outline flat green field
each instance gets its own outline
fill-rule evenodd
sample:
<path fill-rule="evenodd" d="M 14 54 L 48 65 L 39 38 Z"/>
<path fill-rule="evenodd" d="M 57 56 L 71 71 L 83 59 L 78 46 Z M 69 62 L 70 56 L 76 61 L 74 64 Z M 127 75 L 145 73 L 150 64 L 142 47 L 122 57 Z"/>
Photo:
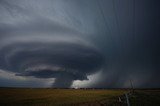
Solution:
<path fill-rule="evenodd" d="M 58 106 L 56 105 L 65 106 L 90 106 L 126 106 L 126 105 L 125 101 L 121 102 L 119 101 L 119 97 L 124 95 L 124 94 L 128 92 L 128 90 L 95 90 L 89 89 L 85 90 L 77 89 L 79 90 L 71 89 L 35 89 L 15 88 L 0 88 L 0 106 Z M 141 106 L 149 106 L 152 104 L 156 103 L 156 104 L 151 106 L 159 106 L 158 104 L 160 104 L 160 91 L 158 90 L 149 90 L 151 91 L 143 90 L 139 91 L 137 91 L 134 95 L 129 98 L 131 103 L 136 106 L 138 105 L 136 104 L 142 101 L 143 105 Z M 147 99 L 145 100 L 141 99 L 143 98 Z M 153 100 L 150 99 L 155 99 Z M 153 101 L 154 103 L 151 102 Z"/>

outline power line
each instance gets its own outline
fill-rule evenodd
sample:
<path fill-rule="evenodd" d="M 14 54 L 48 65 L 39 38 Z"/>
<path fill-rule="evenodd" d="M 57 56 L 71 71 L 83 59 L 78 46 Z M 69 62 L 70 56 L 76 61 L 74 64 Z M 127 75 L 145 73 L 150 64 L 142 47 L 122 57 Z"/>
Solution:
<path fill-rule="evenodd" d="M 116 21 L 115 19 L 117 28 L 119 35 L 120 33 L 120 27 L 118 17 L 116 9 L 117 10 L 116 8 L 115 1 L 116 0 L 112 0 L 113 8 L 114 13 L 115 17 Z"/>
<path fill-rule="evenodd" d="M 103 10 L 101 6 L 100 0 L 97 0 L 98 7 L 100 11 L 100 12 L 102 15 L 102 17 L 104 21 L 105 25 L 108 30 L 109 34 L 113 35 L 112 34 L 110 28 L 104 14 Z"/>
<path fill-rule="evenodd" d="M 133 21 L 132 19 L 133 23 L 132 21 L 133 27 L 132 25 L 133 31 L 133 39 L 135 40 L 136 39 L 135 34 L 135 0 L 133 0 Z"/>

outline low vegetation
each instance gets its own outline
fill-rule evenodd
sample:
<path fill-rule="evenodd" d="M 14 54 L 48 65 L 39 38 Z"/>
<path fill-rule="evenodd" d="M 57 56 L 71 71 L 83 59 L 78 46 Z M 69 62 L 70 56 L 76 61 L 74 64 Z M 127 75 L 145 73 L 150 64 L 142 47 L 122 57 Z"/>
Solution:
<path fill-rule="evenodd" d="M 121 106 L 126 106 L 125 100 L 124 102 L 119 102 L 119 97 L 123 95 L 128 92 L 128 90 L 119 89 L 121 90 L 112 89 L 114 90 L 93 89 L 86 89 L 88 90 L 80 89 L 36 89 L 16 88 L 0 88 L 0 106 L 58 106 L 56 105 L 65 106 L 79 106 L 89 106 L 87 105 L 96 106 Z M 154 99 L 153 101 L 160 104 L 160 98 L 159 91 L 150 91 L 150 93 L 149 93 L 145 91 L 139 91 L 134 95 L 133 95 L 129 98 L 131 103 L 133 104 L 133 106 L 146 106 L 144 105 L 145 103 L 149 105 L 145 105 L 148 106 L 152 104 L 152 102 L 149 103 L 148 101 L 152 99 Z M 143 103 L 142 105 L 138 105 L 135 103 L 143 101 L 142 103 Z M 151 97 L 149 98 L 145 98 L 148 97 L 151 95 Z M 153 94 L 156 93 L 156 95 Z M 145 100 L 142 99 L 144 98 Z"/>

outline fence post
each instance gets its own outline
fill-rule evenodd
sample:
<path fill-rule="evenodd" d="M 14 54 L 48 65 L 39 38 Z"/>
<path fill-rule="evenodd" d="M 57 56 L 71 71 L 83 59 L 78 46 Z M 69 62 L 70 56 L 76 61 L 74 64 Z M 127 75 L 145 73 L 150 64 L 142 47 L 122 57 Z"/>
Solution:
<path fill-rule="evenodd" d="M 127 106 L 130 106 L 129 99 L 127 93 L 125 93 L 127 104 Z"/>

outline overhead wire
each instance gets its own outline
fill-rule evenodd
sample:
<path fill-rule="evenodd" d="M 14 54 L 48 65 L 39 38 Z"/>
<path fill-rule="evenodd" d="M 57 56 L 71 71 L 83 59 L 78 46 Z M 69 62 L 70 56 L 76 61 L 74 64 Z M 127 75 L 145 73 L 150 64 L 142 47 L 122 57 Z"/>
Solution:
<path fill-rule="evenodd" d="M 100 1 L 102 0 L 97 0 L 98 7 L 104 21 L 105 26 L 108 30 L 108 32 L 111 36 L 112 34 L 112 32 L 107 21 L 105 16 L 104 13 L 103 9 L 102 9 Z"/>
<path fill-rule="evenodd" d="M 133 0 L 133 18 L 132 23 L 133 27 L 132 25 L 133 31 L 133 39 L 135 40 L 136 39 L 135 32 L 135 0 Z"/>
<path fill-rule="evenodd" d="M 120 33 L 120 28 L 118 16 L 117 13 L 118 15 L 116 6 L 115 1 L 116 0 L 112 0 L 113 8 L 115 19 L 116 24 L 119 35 Z"/>

